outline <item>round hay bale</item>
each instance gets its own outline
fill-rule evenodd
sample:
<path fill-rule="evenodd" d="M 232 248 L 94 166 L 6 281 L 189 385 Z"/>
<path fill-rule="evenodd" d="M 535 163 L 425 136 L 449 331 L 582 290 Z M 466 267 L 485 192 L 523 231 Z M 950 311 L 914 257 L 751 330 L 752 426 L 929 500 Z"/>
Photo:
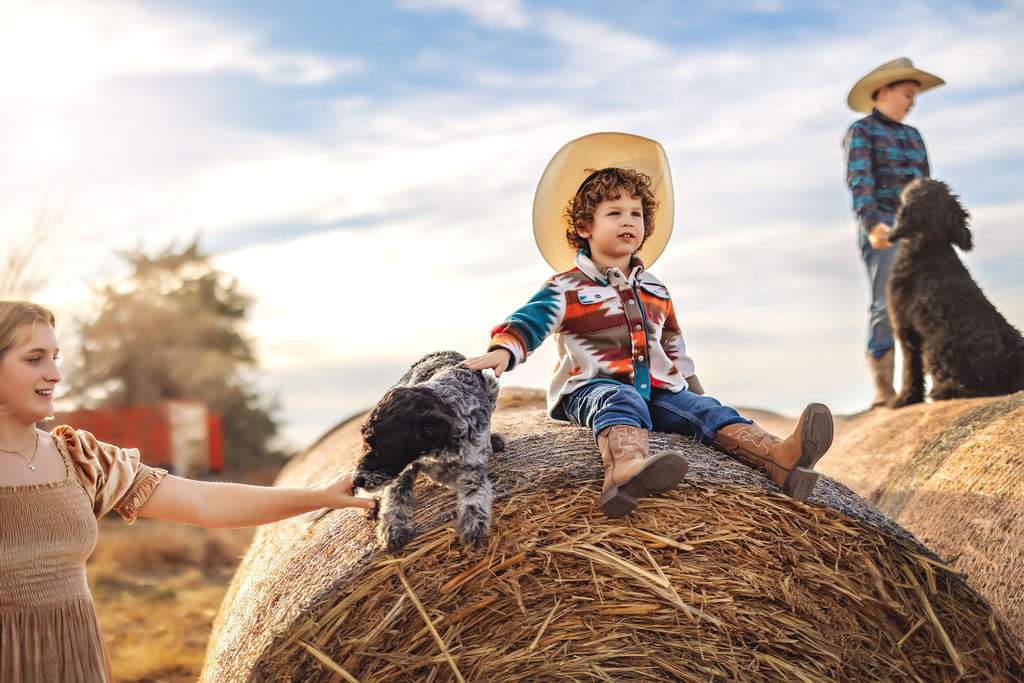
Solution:
<path fill-rule="evenodd" d="M 897 410 L 878 410 L 856 416 L 839 426 L 835 447 L 819 463 L 819 469 L 842 481 L 911 532 L 958 571 L 992 604 L 996 613 L 1019 638 L 1024 638 L 1024 409 L 1024 391 L 1008 396 L 923 403 Z"/>
<path fill-rule="evenodd" d="M 416 537 L 397 555 L 378 551 L 372 522 L 353 510 L 337 510 L 319 519 L 293 519 L 261 529 L 242 562 L 215 623 L 202 678 L 211 681 L 395 681 L 418 680 L 514 681 L 623 679 L 704 681 L 719 677 L 737 680 L 1019 680 L 1024 674 L 1020 645 L 1008 634 L 982 598 L 913 537 L 845 487 L 824 477 L 809 504 L 791 501 L 763 476 L 725 455 L 676 435 L 652 434 L 652 449 L 681 448 L 692 465 L 685 483 L 671 493 L 647 499 L 624 520 L 609 520 L 595 506 L 601 483 L 600 459 L 589 431 L 549 421 L 535 401 L 503 398 L 493 426 L 508 437 L 508 448 L 490 461 L 495 500 L 491 535 L 484 549 L 465 552 L 454 537 L 452 493 L 419 478 Z M 320 481 L 359 458 L 359 420 L 339 427 L 280 475 L 281 486 Z"/>

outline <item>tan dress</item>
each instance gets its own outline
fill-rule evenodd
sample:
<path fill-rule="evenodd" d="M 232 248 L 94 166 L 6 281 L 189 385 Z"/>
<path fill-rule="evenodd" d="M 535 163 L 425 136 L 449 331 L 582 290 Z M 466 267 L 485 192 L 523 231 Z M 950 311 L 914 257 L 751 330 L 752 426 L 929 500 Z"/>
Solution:
<path fill-rule="evenodd" d="M 0 487 L 0 681 L 24 683 L 91 682 L 112 680 L 95 610 L 86 580 L 85 563 L 95 546 L 98 532 L 97 520 L 111 509 L 118 511 L 129 523 L 167 471 L 148 467 L 140 462 L 137 449 L 124 449 L 98 442 L 90 433 L 60 426 L 52 434 L 65 464 L 66 476 L 58 482 Z"/>

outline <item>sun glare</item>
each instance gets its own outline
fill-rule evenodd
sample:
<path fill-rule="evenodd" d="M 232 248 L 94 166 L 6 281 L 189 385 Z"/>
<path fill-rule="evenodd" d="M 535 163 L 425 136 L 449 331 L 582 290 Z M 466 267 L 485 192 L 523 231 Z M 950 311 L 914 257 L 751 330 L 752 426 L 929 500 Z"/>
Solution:
<path fill-rule="evenodd" d="M 0 49 L 0 70 L 7 95 L 29 101 L 48 102 L 66 101 L 83 93 L 90 83 L 89 70 L 91 48 L 82 32 L 71 23 L 38 6 L 35 11 L 28 10 L 14 21 L 5 21 L 7 28 L 0 31 L 3 45 Z"/>

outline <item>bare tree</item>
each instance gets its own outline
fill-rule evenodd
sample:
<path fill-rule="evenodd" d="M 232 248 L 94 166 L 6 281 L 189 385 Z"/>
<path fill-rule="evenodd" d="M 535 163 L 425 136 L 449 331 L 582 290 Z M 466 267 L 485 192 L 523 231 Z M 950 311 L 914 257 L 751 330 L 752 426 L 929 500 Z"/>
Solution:
<path fill-rule="evenodd" d="M 45 245 L 54 234 L 56 225 L 60 222 L 60 216 L 45 209 L 40 212 L 29 231 L 15 234 L 9 239 L 7 247 L 0 260 L 0 296 L 11 298 L 29 298 L 46 284 L 47 278 L 52 270 L 37 267 Z"/>

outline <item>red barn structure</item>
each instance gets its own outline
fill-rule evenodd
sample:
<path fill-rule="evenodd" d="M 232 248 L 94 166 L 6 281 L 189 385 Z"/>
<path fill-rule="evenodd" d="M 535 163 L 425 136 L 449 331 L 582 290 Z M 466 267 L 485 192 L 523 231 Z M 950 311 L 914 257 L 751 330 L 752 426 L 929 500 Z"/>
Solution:
<path fill-rule="evenodd" d="M 134 405 L 117 408 L 85 409 L 55 413 L 53 424 L 63 424 L 90 432 L 99 440 L 125 448 L 138 448 L 143 462 L 151 466 L 164 468 L 179 476 L 199 477 L 212 473 L 220 473 L 223 469 L 223 445 L 220 416 L 207 410 L 203 403 L 194 401 L 168 401 L 156 404 Z"/>

